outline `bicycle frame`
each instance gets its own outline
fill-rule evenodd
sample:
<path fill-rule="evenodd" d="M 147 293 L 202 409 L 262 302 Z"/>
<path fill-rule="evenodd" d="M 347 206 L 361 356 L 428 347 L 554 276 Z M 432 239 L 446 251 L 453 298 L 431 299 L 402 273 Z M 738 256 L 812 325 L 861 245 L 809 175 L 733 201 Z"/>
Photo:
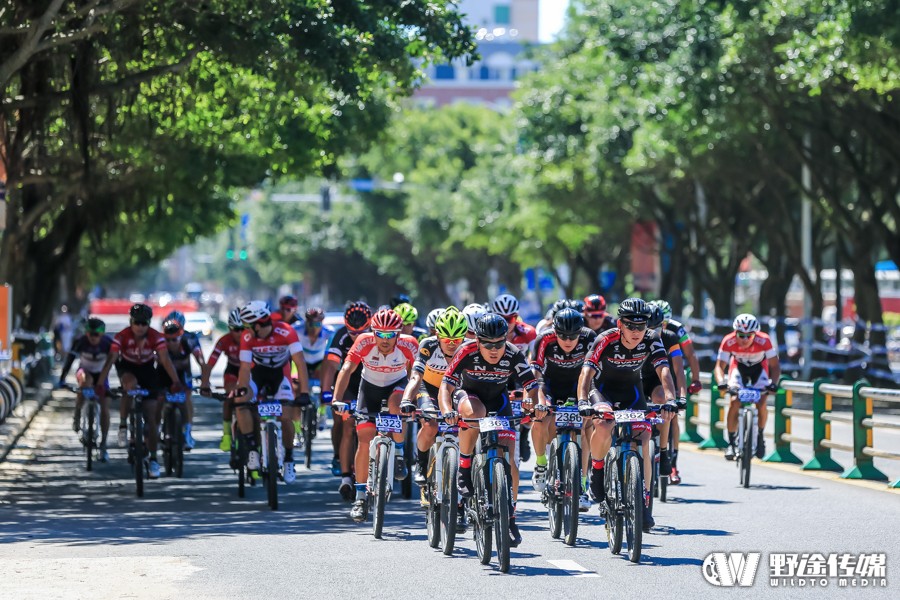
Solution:
<path fill-rule="evenodd" d="M 757 448 L 757 437 L 755 433 L 758 429 L 758 412 L 757 403 L 762 401 L 762 395 L 760 391 L 750 388 L 741 388 L 738 394 L 738 399 L 741 404 L 738 415 L 737 448 L 737 457 L 741 457 L 743 451 L 745 440 L 745 433 L 744 423 L 745 415 L 748 411 L 751 413 L 752 427 L 750 431 L 752 452 L 755 453 Z"/>

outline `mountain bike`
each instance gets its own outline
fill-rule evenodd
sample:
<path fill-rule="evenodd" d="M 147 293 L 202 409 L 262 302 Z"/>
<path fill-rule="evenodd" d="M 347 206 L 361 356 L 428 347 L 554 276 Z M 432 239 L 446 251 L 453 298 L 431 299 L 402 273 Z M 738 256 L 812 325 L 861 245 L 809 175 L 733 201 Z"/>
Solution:
<path fill-rule="evenodd" d="M 163 407 L 162 450 L 166 476 L 175 475 L 178 479 L 183 476 L 185 438 L 184 433 L 184 425 L 186 418 L 186 394 L 182 392 L 165 394 L 165 402 Z"/>
<path fill-rule="evenodd" d="M 542 503 L 547 506 L 551 537 L 557 540 L 564 533 L 564 542 L 571 547 L 576 543 L 579 518 L 579 501 L 581 494 L 581 451 L 577 441 L 582 425 L 582 419 L 574 399 L 569 399 L 566 403 L 550 408 L 554 413 L 557 435 L 551 442 L 548 452 L 548 465 L 546 475 L 546 484 L 542 494 Z"/>
<path fill-rule="evenodd" d="M 310 399 L 310 404 L 301 408 L 301 425 L 300 438 L 301 444 L 304 450 L 306 468 L 310 470 L 312 462 L 312 442 L 315 438 L 319 424 L 320 401 L 321 399 L 321 382 L 317 379 L 309 379 Z"/>
<path fill-rule="evenodd" d="M 94 458 L 100 451 L 99 441 L 101 428 L 100 423 L 101 409 L 99 399 L 93 387 L 89 386 L 66 386 L 66 388 L 83 398 L 84 402 L 82 406 L 80 418 L 80 441 L 84 448 L 87 471 L 92 471 Z"/>
<path fill-rule="evenodd" d="M 260 452 L 261 462 L 260 475 L 265 484 L 268 504 L 272 510 L 278 510 L 278 495 L 277 484 L 282 472 L 285 454 L 282 438 L 282 429 L 281 420 L 284 405 L 291 405 L 292 401 L 277 400 L 270 396 L 260 394 L 257 399 L 256 407 L 259 418 Z"/>
<path fill-rule="evenodd" d="M 149 396 L 149 391 L 141 388 L 136 388 L 129 390 L 120 390 L 118 395 L 130 397 L 132 404 L 128 419 L 128 462 L 131 466 L 136 484 L 136 493 L 139 498 L 144 496 L 144 480 L 149 477 L 149 459 L 144 438 L 145 432 L 145 427 L 143 411 L 143 400 Z"/>
<path fill-rule="evenodd" d="M 423 493 L 428 502 L 426 517 L 426 526 L 429 544 L 433 548 L 440 547 L 445 555 L 452 555 L 455 543 L 459 500 L 457 481 L 459 449 L 458 440 L 458 427 L 449 425 L 440 419 L 438 436 L 429 452 L 427 479 Z M 441 419 L 440 413 L 434 412 L 426 412 L 422 415 L 427 418 Z"/>
<path fill-rule="evenodd" d="M 238 487 L 238 497 L 242 498 L 245 497 L 245 488 L 248 483 L 252 487 L 257 483 L 247 468 L 247 455 L 248 449 L 244 447 L 242 436 L 237 426 L 236 410 L 242 406 L 238 404 L 233 412 L 231 424 L 231 443 L 230 450 L 229 465 L 237 475 Z M 211 392 L 211 390 L 206 390 L 210 397 L 223 402 L 232 399 L 235 392 Z M 242 405 L 248 408 L 245 409 L 250 409 L 252 405 Z"/>
<path fill-rule="evenodd" d="M 735 459 L 739 469 L 739 482 L 745 488 L 749 488 L 752 459 L 755 454 L 757 446 L 758 416 L 758 410 L 757 405 L 762 397 L 761 390 L 741 387 L 737 392 L 737 398 L 740 403 L 740 407 L 738 417 L 737 448 Z"/>

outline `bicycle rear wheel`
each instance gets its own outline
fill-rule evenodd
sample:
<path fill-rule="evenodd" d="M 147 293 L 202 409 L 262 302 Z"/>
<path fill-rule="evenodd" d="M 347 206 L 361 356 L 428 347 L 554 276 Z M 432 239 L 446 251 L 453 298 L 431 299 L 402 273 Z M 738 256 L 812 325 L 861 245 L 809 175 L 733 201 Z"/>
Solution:
<path fill-rule="evenodd" d="M 407 424 L 406 431 L 404 438 L 404 451 L 403 456 L 409 475 L 401 481 L 401 497 L 409 500 L 412 496 L 412 467 L 414 463 L 413 449 L 415 448 L 416 442 L 415 427 L 417 422 L 413 421 Z"/>
<path fill-rule="evenodd" d="M 95 430 L 95 403 L 92 401 L 88 401 L 86 406 L 87 414 L 87 428 L 83 433 L 85 437 L 84 440 L 84 445 L 86 453 L 86 471 L 92 471 L 93 456 L 94 452 Z"/>
<path fill-rule="evenodd" d="M 445 555 L 451 555 L 454 549 L 456 533 L 456 525 L 459 499 L 457 486 L 458 466 L 458 455 L 455 446 L 443 450 L 442 482 L 438 482 L 442 487 L 442 501 L 440 507 L 441 535 L 442 550 Z"/>
<path fill-rule="evenodd" d="M 265 425 L 266 452 L 267 460 L 265 476 L 266 480 L 267 494 L 268 504 L 272 510 L 278 510 L 278 493 L 277 488 L 278 468 L 278 461 L 276 444 L 278 443 L 276 432 L 276 427 L 274 423 L 270 422 Z"/>
<path fill-rule="evenodd" d="M 620 509 L 621 505 L 619 494 L 618 475 L 619 465 L 615 449 L 611 449 L 606 458 L 604 471 L 606 492 L 607 513 L 605 523 L 609 549 L 612 554 L 618 554 L 622 549 L 623 526 L 623 517 Z"/>
<path fill-rule="evenodd" d="M 232 447 L 231 449 L 232 455 L 237 457 L 238 492 L 238 498 L 245 498 L 245 485 L 248 474 L 246 467 L 246 453 L 237 436 L 232 437 Z"/>
<path fill-rule="evenodd" d="M 318 418 L 315 404 L 304 407 L 303 411 L 302 428 L 303 426 L 302 436 L 304 444 L 305 462 L 306 469 L 311 469 L 312 459 L 312 442 Z"/>
<path fill-rule="evenodd" d="M 753 452 L 753 416 L 751 410 L 746 410 L 743 416 L 743 420 L 741 424 L 743 431 L 743 442 L 741 450 L 742 454 L 740 464 L 740 482 L 744 488 L 748 488 L 750 484 L 750 475 Z"/>
<path fill-rule="evenodd" d="M 144 471 L 145 467 L 144 458 L 144 428 L 142 411 L 141 407 L 133 408 L 133 433 L 134 455 L 133 466 L 136 485 L 136 493 L 138 497 L 143 497 L 144 493 Z"/>
<path fill-rule="evenodd" d="M 387 485 L 388 463 L 390 457 L 389 444 L 385 443 L 379 443 L 375 445 L 376 451 L 376 471 L 374 479 L 375 487 L 373 529 L 374 538 L 381 539 L 382 535 L 384 520 L 385 506 L 387 499 Z"/>
<path fill-rule="evenodd" d="M 562 519 L 564 534 L 564 542 L 570 546 L 574 546 L 577 538 L 579 519 L 579 504 L 581 492 L 580 466 L 581 462 L 578 445 L 570 441 L 566 446 L 564 456 L 560 497 L 562 505 Z"/>
<path fill-rule="evenodd" d="M 173 433 L 174 431 L 172 446 L 172 457 L 174 469 L 174 473 L 177 478 L 183 478 L 184 458 L 184 447 L 185 441 L 183 427 L 183 418 L 181 410 L 177 407 L 173 407 L 172 411 Z"/>
<path fill-rule="evenodd" d="M 640 559 L 642 543 L 644 495 L 643 483 L 638 455 L 630 452 L 627 457 L 625 476 L 625 484 L 623 490 L 625 509 L 625 519 L 626 539 L 628 555 L 631 562 L 637 563 Z"/>
<path fill-rule="evenodd" d="M 477 554 L 481 563 L 486 565 L 490 562 L 492 547 L 492 522 L 489 518 L 488 509 L 489 504 L 487 487 L 485 477 L 485 468 L 484 463 L 473 467 L 473 495 L 470 501 L 474 507 L 473 532 L 476 544 Z"/>
<path fill-rule="evenodd" d="M 492 493 L 494 525 L 494 533 L 499 569 L 503 573 L 509 572 L 510 560 L 510 535 L 509 531 L 510 511 L 510 490 L 506 462 L 500 459 L 495 459 L 492 466 Z"/>
<path fill-rule="evenodd" d="M 436 548 L 440 547 L 441 522 L 441 507 L 437 501 L 437 495 L 435 491 L 442 482 L 435 480 L 436 469 L 435 466 L 436 456 L 433 446 L 429 453 L 429 458 L 427 476 L 427 482 L 421 492 L 429 503 L 426 509 L 426 527 L 428 543 L 431 548 Z"/>

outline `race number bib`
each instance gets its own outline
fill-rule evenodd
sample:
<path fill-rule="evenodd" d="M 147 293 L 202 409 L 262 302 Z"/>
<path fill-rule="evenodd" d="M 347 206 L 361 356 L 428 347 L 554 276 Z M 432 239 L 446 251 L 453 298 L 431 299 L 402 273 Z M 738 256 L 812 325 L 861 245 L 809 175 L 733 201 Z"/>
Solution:
<path fill-rule="evenodd" d="M 745 403 L 755 403 L 760 401 L 761 397 L 761 392 L 755 389 L 741 388 L 738 393 L 738 398 L 740 402 Z"/>
<path fill-rule="evenodd" d="M 616 423 L 640 422 L 644 422 L 646 418 L 644 411 L 623 410 L 618 411 L 614 411 L 614 415 Z"/>
<path fill-rule="evenodd" d="M 577 407 L 565 407 L 561 406 L 556 408 L 555 418 L 556 428 L 576 429 L 580 429 L 582 425 L 582 418 L 579 413 Z"/>
<path fill-rule="evenodd" d="M 499 431 L 507 431 L 511 429 L 508 418 L 498 417 L 487 417 L 479 419 L 479 427 L 482 432 Z"/>
<path fill-rule="evenodd" d="M 178 393 L 167 393 L 166 398 L 167 402 L 177 404 L 181 404 L 185 403 L 186 399 L 186 394 L 182 392 Z"/>
<path fill-rule="evenodd" d="M 395 415 L 387 413 L 379 413 L 376 417 L 376 429 L 380 432 L 402 433 L 402 423 L 399 415 Z"/>
<path fill-rule="evenodd" d="M 268 402 L 258 404 L 258 413 L 260 417 L 280 417 L 282 414 L 282 406 L 280 402 Z"/>

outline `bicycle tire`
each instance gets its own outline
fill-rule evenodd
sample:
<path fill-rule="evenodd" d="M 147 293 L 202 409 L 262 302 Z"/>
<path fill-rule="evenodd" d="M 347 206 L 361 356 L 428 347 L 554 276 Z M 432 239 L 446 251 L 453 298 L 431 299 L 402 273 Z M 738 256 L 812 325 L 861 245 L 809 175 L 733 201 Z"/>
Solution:
<path fill-rule="evenodd" d="M 427 539 L 430 547 L 435 549 L 440 547 L 441 526 L 440 514 L 441 516 L 441 508 L 437 501 L 437 494 L 433 492 L 443 483 L 435 481 L 436 470 L 435 466 L 436 462 L 436 457 L 434 447 L 429 450 L 429 456 L 427 476 L 427 481 L 424 489 L 420 491 L 428 501 L 428 505 L 426 509 L 426 525 Z"/>
<path fill-rule="evenodd" d="M 246 457 L 242 455 L 244 454 L 237 437 L 233 435 L 232 440 L 232 451 L 237 456 L 238 466 L 237 470 L 238 480 L 238 498 L 245 498 L 245 490 L 246 478 L 248 475 L 246 467 Z"/>
<path fill-rule="evenodd" d="M 273 510 L 278 510 L 278 495 L 277 486 L 278 472 L 277 443 L 276 428 L 274 423 L 270 422 L 265 424 L 266 432 L 266 445 L 267 461 L 265 477 L 266 476 L 267 497 L 269 506 Z"/>
<path fill-rule="evenodd" d="M 560 499 L 561 484 L 562 478 L 560 472 L 560 465 L 561 461 L 559 459 L 560 449 L 555 438 L 551 443 L 547 456 L 549 457 L 546 474 L 544 493 L 547 499 L 548 518 L 550 531 L 550 535 L 552 539 L 559 539 L 561 535 L 563 526 L 563 508 Z"/>
<path fill-rule="evenodd" d="M 579 522 L 579 508 L 581 489 L 580 465 L 581 461 L 579 449 L 576 443 L 570 441 L 566 446 L 564 456 L 564 465 L 562 481 L 562 515 L 564 539 L 564 543 L 570 546 L 574 546 L 576 542 Z"/>
<path fill-rule="evenodd" d="M 22 380 L 19 379 L 19 377 L 11 373 L 3 380 L 15 391 L 15 396 L 14 401 L 21 401 L 24 397 L 25 391 L 25 387 Z"/>
<path fill-rule="evenodd" d="M 640 561 L 642 542 L 643 524 L 644 490 L 639 459 L 637 453 L 628 453 L 625 468 L 625 484 L 623 491 L 625 506 L 625 517 L 627 552 L 630 561 L 636 563 Z"/>
<path fill-rule="evenodd" d="M 376 471 L 374 479 L 375 487 L 373 525 L 373 534 L 376 539 L 381 539 L 383 530 L 384 520 L 385 506 L 387 499 L 387 484 L 388 462 L 390 458 L 390 454 L 388 444 L 380 443 L 375 445 L 377 454 L 376 461 Z"/>
<path fill-rule="evenodd" d="M 174 435 L 172 413 L 172 407 L 168 404 L 164 407 L 163 414 L 163 427 L 164 437 L 162 445 L 163 463 L 166 476 L 168 477 L 172 476 L 174 468 L 173 447 L 173 439 Z"/>
<path fill-rule="evenodd" d="M 458 516 L 458 506 L 459 500 L 457 484 L 458 470 L 458 456 L 456 447 L 450 447 L 443 451 L 442 488 L 441 517 L 441 538 L 442 550 L 445 555 L 451 555 L 455 546 L 456 532 L 456 523 Z"/>
<path fill-rule="evenodd" d="M 133 463 L 136 486 L 136 492 L 138 497 L 143 497 L 144 493 L 144 470 L 145 466 L 144 459 L 144 428 L 143 423 L 142 406 L 138 411 L 134 406 L 132 407 L 134 423 L 134 451 L 135 455 Z"/>
<path fill-rule="evenodd" d="M 93 401 L 86 401 L 87 419 L 87 424 L 86 431 L 83 432 L 85 436 L 84 441 L 84 446 L 86 454 L 86 471 L 92 471 L 93 465 L 94 443 L 95 425 L 94 420 L 95 407 Z"/>
<path fill-rule="evenodd" d="M 401 497 L 404 499 L 410 499 L 412 496 L 412 481 L 413 449 L 416 443 L 415 426 L 415 421 L 407 423 L 406 431 L 404 438 L 404 450 L 403 455 L 404 461 L 407 467 L 408 475 L 401 482 Z"/>
<path fill-rule="evenodd" d="M 621 504 L 619 496 L 618 475 L 619 463 L 614 449 L 611 449 L 606 458 L 604 472 L 605 478 L 607 510 L 607 516 L 605 522 L 609 549 L 612 554 L 618 554 L 622 549 L 623 526 L 623 517 L 619 508 Z"/>
<path fill-rule="evenodd" d="M 12 399 L 8 396 L 8 392 L 4 388 L 0 387 L 0 423 L 3 423 L 7 417 L 11 409 Z"/>
<path fill-rule="evenodd" d="M 655 439 L 651 439 L 650 445 L 651 443 L 650 449 L 652 453 L 653 460 L 651 462 L 652 469 L 650 487 L 650 508 L 652 513 L 653 505 L 655 499 L 659 494 L 659 480 L 660 476 L 659 471 L 659 461 L 661 457 L 659 447 Z M 640 456 L 639 461 L 643 468 L 643 458 Z"/>
<path fill-rule="evenodd" d="M 743 421 L 741 425 L 744 432 L 743 446 L 740 467 L 740 483 L 745 488 L 749 488 L 750 482 L 750 474 L 753 455 L 753 416 L 750 410 L 744 412 Z"/>
<path fill-rule="evenodd" d="M 490 562 L 492 547 L 492 522 L 488 518 L 488 492 L 485 480 L 485 466 L 481 464 L 473 468 L 473 492 L 472 501 L 475 511 L 476 517 L 473 524 L 473 532 L 475 537 L 477 554 L 481 563 L 485 565 Z"/>
<path fill-rule="evenodd" d="M 510 535 L 509 530 L 510 516 L 510 495 L 509 476 L 506 463 L 501 459 L 495 459 L 492 468 L 493 473 L 492 482 L 492 497 L 494 509 L 494 533 L 498 563 L 500 572 L 508 573 L 510 565 Z"/>
<path fill-rule="evenodd" d="M 183 418 L 182 413 L 179 407 L 173 407 L 172 411 L 173 417 L 173 426 L 174 434 L 172 447 L 174 472 L 176 478 L 182 478 L 184 467 L 184 449 L 185 439 L 182 420 Z"/>
<path fill-rule="evenodd" d="M 311 469 L 312 461 L 312 447 L 313 433 L 317 425 L 317 413 L 315 404 L 311 404 L 303 409 L 303 413 L 302 428 L 303 426 L 302 436 L 304 444 L 305 466 L 307 469 Z"/>
<path fill-rule="evenodd" d="M 0 397 L 5 398 L 5 406 L 4 413 L 1 420 L 5 420 L 15 409 L 18 403 L 15 391 L 10 384 L 9 385 L 5 379 L 0 378 Z"/>

